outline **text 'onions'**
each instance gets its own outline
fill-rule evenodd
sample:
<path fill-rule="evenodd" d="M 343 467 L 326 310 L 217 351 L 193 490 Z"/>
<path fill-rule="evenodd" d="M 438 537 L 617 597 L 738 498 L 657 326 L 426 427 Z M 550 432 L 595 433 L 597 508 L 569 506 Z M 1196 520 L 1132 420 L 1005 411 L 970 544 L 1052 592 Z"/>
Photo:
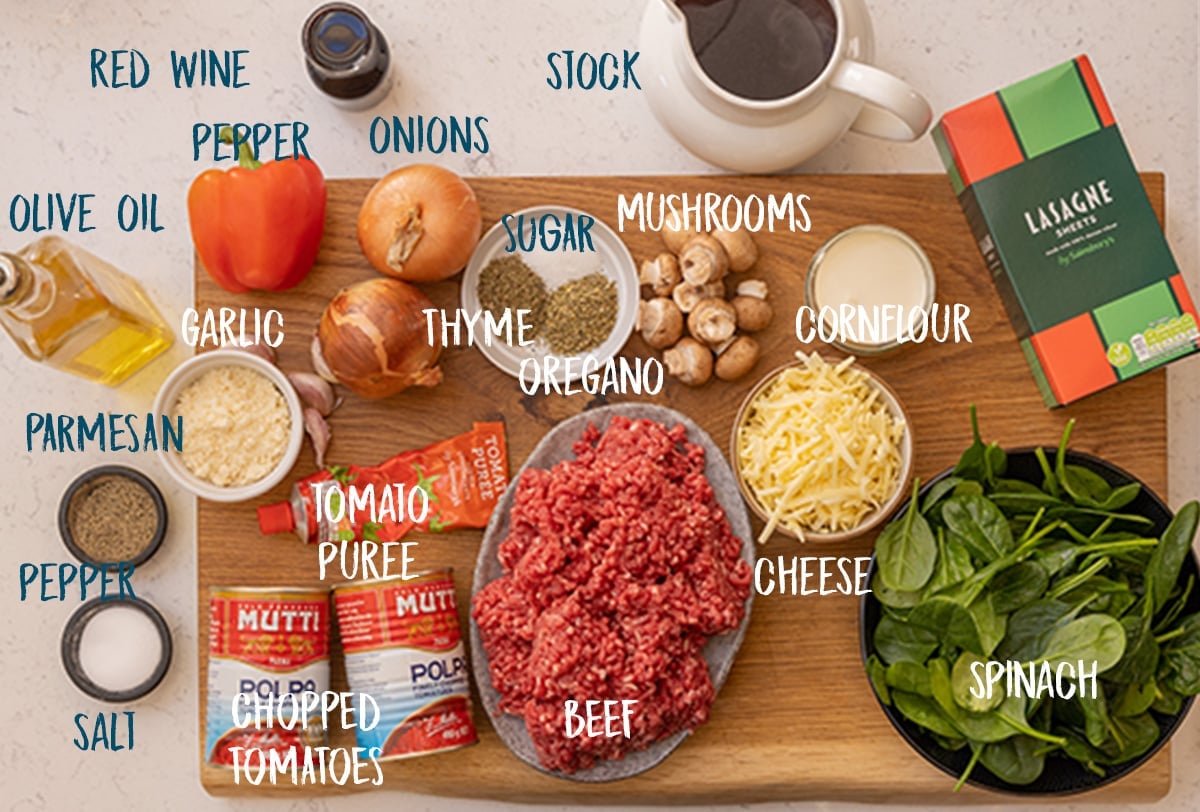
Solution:
<path fill-rule="evenodd" d="M 413 286 L 394 279 L 375 279 L 349 286 L 338 293 L 326 308 L 319 323 L 314 357 L 319 355 L 334 378 L 360 397 L 374 399 L 387 397 L 412 386 L 433 387 L 442 381 L 442 371 L 436 366 L 442 347 L 436 338 L 441 329 L 434 330 L 435 340 L 432 346 L 428 340 L 424 310 L 433 307 L 432 302 Z"/>
<path fill-rule="evenodd" d="M 434 165 L 414 164 L 391 172 L 376 183 L 368 193 L 360 210 L 357 224 L 358 240 L 365 256 L 375 269 L 386 275 L 412 282 L 438 281 L 454 275 L 467 264 L 481 236 L 482 226 L 481 210 L 471 187 L 454 172 Z"/>

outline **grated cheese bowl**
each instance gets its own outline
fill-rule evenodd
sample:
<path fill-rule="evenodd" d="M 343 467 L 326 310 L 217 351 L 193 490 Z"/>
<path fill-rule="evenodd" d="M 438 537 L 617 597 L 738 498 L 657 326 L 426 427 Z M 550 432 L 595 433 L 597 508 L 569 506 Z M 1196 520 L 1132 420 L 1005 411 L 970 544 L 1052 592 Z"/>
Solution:
<path fill-rule="evenodd" d="M 283 373 L 272 364 L 248 352 L 231 349 L 220 349 L 196 355 L 180 364 L 168 377 L 157 394 L 153 408 L 155 414 L 173 414 L 181 393 L 204 373 L 219 367 L 235 366 L 247 368 L 267 378 L 281 393 L 287 408 L 290 424 L 284 453 L 278 463 L 262 479 L 240 486 L 221 486 L 197 476 L 184 463 L 180 453 L 171 451 L 162 456 L 163 465 L 170 477 L 192 494 L 212 501 L 229 503 L 246 501 L 266 493 L 282 481 L 290 471 L 298 458 L 304 435 L 302 406 L 294 389 Z M 187 425 L 184 429 L 184 443 L 187 444 Z"/>
<path fill-rule="evenodd" d="M 805 529 L 801 534 L 781 525 L 776 526 L 774 532 L 804 541 L 823 542 L 841 542 L 851 540 L 874 530 L 892 515 L 906 497 L 911 483 L 913 464 L 913 445 L 910 421 L 897 395 L 879 376 L 857 363 L 852 363 L 849 367 L 864 373 L 867 384 L 875 391 L 891 415 L 903 422 L 904 428 L 899 444 L 899 469 L 895 489 L 870 513 L 854 526 L 837 532 L 821 532 Z M 787 370 L 804 366 L 806 361 L 798 360 L 776 368 L 759 380 L 751 389 L 741 403 L 733 424 L 730 441 L 730 457 L 741 495 L 754 514 L 765 523 L 770 523 L 771 512 L 764 507 L 746 477 L 741 461 L 740 438 L 744 427 L 759 396 Z"/>

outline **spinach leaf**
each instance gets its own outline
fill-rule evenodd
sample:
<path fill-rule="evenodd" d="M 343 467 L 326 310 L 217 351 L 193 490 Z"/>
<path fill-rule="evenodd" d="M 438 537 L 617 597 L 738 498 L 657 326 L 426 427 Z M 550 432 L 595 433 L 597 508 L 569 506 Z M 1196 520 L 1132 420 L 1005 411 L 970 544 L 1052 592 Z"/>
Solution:
<path fill-rule="evenodd" d="M 962 734 L 942 711 L 939 705 L 930 698 L 897 689 L 893 694 L 894 705 L 906 718 L 937 735 L 950 739 L 960 739 Z"/>
<path fill-rule="evenodd" d="M 1126 634 L 1120 622 L 1110 616 L 1102 614 L 1092 614 L 1077 618 L 1053 631 L 1048 638 L 1044 650 L 1038 658 L 1038 662 L 1046 662 L 1056 669 L 1060 663 L 1074 666 L 1080 661 L 1087 663 L 1095 662 L 1098 673 L 1103 673 L 1117 664 L 1124 654 L 1126 643 Z"/>
<path fill-rule="evenodd" d="M 1136 758 L 1147 752 L 1157 741 L 1160 731 L 1157 723 L 1149 713 L 1140 716 L 1130 717 L 1115 717 L 1110 720 L 1109 739 L 1099 748 L 1107 758 L 1109 764 L 1120 764 Z"/>
<path fill-rule="evenodd" d="M 960 583 L 970 577 L 974 572 L 969 552 L 960 545 L 946 543 L 944 528 L 939 527 L 937 534 L 938 555 L 933 575 L 925 589 L 925 597 L 931 596 L 942 590 Z"/>
<path fill-rule="evenodd" d="M 1108 498 L 1102 503 L 1098 507 L 1104 510 L 1111 511 L 1117 511 L 1126 506 L 1137 498 L 1141 491 L 1141 487 L 1139 483 L 1133 482 L 1113 489 Z"/>
<path fill-rule="evenodd" d="M 990 564 L 1012 550 L 1013 538 L 1008 523 L 1000 509 L 990 500 L 982 496 L 964 495 L 951 498 L 943 504 L 942 515 L 949 531 L 949 543 L 959 543 L 966 547 L 975 558 Z"/>
<path fill-rule="evenodd" d="M 1155 634 L 1160 634 L 1173 625 L 1186 608 L 1190 597 L 1195 585 L 1195 577 L 1190 575 L 1185 585 L 1173 602 L 1160 616 L 1154 628 Z"/>
<path fill-rule="evenodd" d="M 912 592 L 902 591 L 893 589 L 883 582 L 877 569 L 872 581 L 871 591 L 884 606 L 899 610 L 910 609 L 916 606 L 922 600 L 922 592 L 918 591 Z"/>
<path fill-rule="evenodd" d="M 961 477 L 953 476 L 946 476 L 931 485 L 922 505 L 921 512 L 928 516 L 941 501 L 952 493 L 957 486 L 964 481 Z"/>
<path fill-rule="evenodd" d="M 1179 713 L 1182 708 L 1183 702 L 1183 698 L 1179 693 L 1160 685 L 1156 687 L 1156 694 L 1151 709 L 1155 712 L 1167 715 L 1173 715 Z"/>
<path fill-rule="evenodd" d="M 995 658 L 999 660 L 1011 660 L 1026 662 L 1036 659 L 1044 649 L 1046 640 L 1059 625 L 1064 625 L 1072 618 L 1072 609 L 1070 605 L 1054 600 L 1043 599 L 1030 604 L 1012 614 L 1008 619 L 1006 636 L 995 652 Z"/>
<path fill-rule="evenodd" d="M 953 699 L 959 707 L 974 713 L 985 713 L 994 709 L 1002 703 L 1005 697 L 1005 691 L 998 686 L 988 694 L 982 666 L 986 666 L 987 661 L 969 652 L 962 652 L 951 669 L 951 686 Z"/>
<path fill-rule="evenodd" d="M 1148 563 L 1145 578 L 1153 604 L 1153 614 L 1157 613 L 1167 602 L 1176 585 L 1183 562 L 1190 549 L 1200 517 L 1200 502 L 1192 501 L 1183 506 L 1175 515 L 1164 532 Z"/>
<path fill-rule="evenodd" d="M 1156 683 L 1152 680 L 1144 683 L 1130 683 L 1125 686 L 1116 697 L 1114 702 L 1115 708 L 1113 714 L 1117 716 L 1138 716 L 1151 709 L 1158 695 Z"/>
<path fill-rule="evenodd" d="M 1045 764 L 1046 744 L 1028 736 L 1020 735 L 998 742 L 988 744 L 983 748 L 979 761 L 998 778 L 1010 784 L 1021 786 L 1032 783 L 1042 774 Z"/>
<path fill-rule="evenodd" d="M 1001 572 L 990 583 L 990 594 L 995 612 L 1005 614 L 1020 608 L 1039 598 L 1048 587 L 1049 578 L 1044 569 L 1032 560 L 1016 564 Z"/>
<path fill-rule="evenodd" d="M 975 601 L 968 608 L 952 596 L 936 595 L 924 601 L 912 610 L 908 618 L 909 623 L 927 630 L 959 648 L 964 649 L 985 657 L 989 656 L 1004 636 L 1004 616 L 996 616 L 990 600 L 986 596 Z"/>
<path fill-rule="evenodd" d="M 875 629 L 873 640 L 876 651 L 885 663 L 890 664 L 902 661 L 909 661 L 923 664 L 938 647 L 939 641 L 936 633 L 907 622 L 899 621 L 889 615 L 884 615 Z"/>
<path fill-rule="evenodd" d="M 1119 683 L 1142 682 L 1154 679 L 1160 656 L 1159 646 L 1149 626 L 1148 604 L 1143 604 L 1141 613 L 1131 613 L 1121 618 L 1120 622 L 1126 638 L 1125 653 L 1118 665 L 1106 678 Z"/>
<path fill-rule="evenodd" d="M 964 452 L 953 470 L 953 474 L 963 479 L 968 479 L 980 482 L 987 480 L 988 471 L 986 456 L 987 446 L 983 443 L 979 429 L 976 409 L 974 403 L 970 407 L 970 417 L 973 435 L 973 442 Z"/>
<path fill-rule="evenodd" d="M 1167 688 L 1181 695 L 1188 696 L 1200 693 L 1200 615 L 1193 614 L 1184 619 L 1175 631 L 1167 633 L 1164 637 L 1170 636 L 1163 647 L 1161 653 L 1162 660 L 1158 676 L 1159 682 Z"/>
<path fill-rule="evenodd" d="M 890 705 L 892 700 L 889 694 L 889 686 L 887 683 L 885 675 L 885 668 L 878 656 L 873 654 L 868 659 L 866 665 L 867 676 L 872 686 L 880 700 L 886 705 Z"/>
<path fill-rule="evenodd" d="M 1042 567 L 1048 576 L 1053 577 L 1069 565 L 1077 555 L 1079 547 L 1070 541 L 1060 540 L 1044 544 L 1032 555 L 1032 560 Z"/>
<path fill-rule="evenodd" d="M 888 525 L 878 538 L 876 545 L 876 561 L 882 581 L 895 590 L 906 592 L 920 590 L 932 576 L 937 556 L 937 544 L 928 522 L 918 509 L 919 480 L 914 480 L 911 503 L 903 518 Z"/>
<path fill-rule="evenodd" d="M 1023 724 L 1025 719 L 1024 700 L 1007 696 L 998 709 L 984 714 L 973 714 L 960 707 L 954 700 L 949 668 L 945 660 L 939 658 L 929 661 L 929 671 L 933 698 L 943 713 L 954 725 L 966 739 L 980 743 L 1000 741 L 1021 732 L 1005 721 L 1003 714 L 1006 710 L 1018 723 Z"/>
<path fill-rule="evenodd" d="M 1094 697 L 1086 693 L 1081 693 L 1074 699 L 1084 715 L 1084 725 L 1085 735 L 1089 743 L 1096 747 L 1100 747 L 1108 737 L 1111 724 L 1104 692 L 1098 690 Z"/>
<path fill-rule="evenodd" d="M 905 660 L 901 660 L 888 666 L 885 673 L 885 680 L 888 687 L 925 697 L 931 697 L 932 694 L 928 672 L 924 665 Z"/>

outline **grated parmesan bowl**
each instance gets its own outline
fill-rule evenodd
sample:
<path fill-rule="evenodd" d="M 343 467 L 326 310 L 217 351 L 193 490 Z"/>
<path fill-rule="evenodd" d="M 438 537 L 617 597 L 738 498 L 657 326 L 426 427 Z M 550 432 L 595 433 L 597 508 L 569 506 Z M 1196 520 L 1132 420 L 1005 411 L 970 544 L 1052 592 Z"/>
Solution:
<path fill-rule="evenodd" d="M 178 366 L 160 388 L 153 407 L 156 414 L 175 415 L 181 394 L 193 383 L 210 371 L 225 367 L 239 367 L 255 372 L 270 381 L 282 396 L 290 421 L 286 431 L 282 456 L 274 466 L 260 478 L 246 484 L 221 486 L 192 472 L 184 462 L 179 452 L 171 451 L 163 456 L 164 466 L 169 475 L 184 488 L 197 496 L 216 502 L 242 502 L 261 495 L 272 489 L 286 477 L 298 458 L 304 435 L 302 406 L 291 384 L 278 368 L 255 355 L 239 350 L 226 349 L 210 351 L 193 357 Z M 183 436 L 184 448 L 190 451 L 188 427 L 185 420 Z"/>
<path fill-rule="evenodd" d="M 743 499 L 765 524 L 757 539 L 763 544 L 775 531 L 804 541 L 831 542 L 846 541 L 871 531 L 887 519 L 906 497 L 912 474 L 913 448 L 908 418 L 895 392 L 880 378 L 849 358 L 827 362 L 818 355 L 797 354 L 800 359 L 771 371 L 752 388 L 740 406 L 731 431 L 731 461 Z M 764 432 L 771 431 L 768 443 Z"/>

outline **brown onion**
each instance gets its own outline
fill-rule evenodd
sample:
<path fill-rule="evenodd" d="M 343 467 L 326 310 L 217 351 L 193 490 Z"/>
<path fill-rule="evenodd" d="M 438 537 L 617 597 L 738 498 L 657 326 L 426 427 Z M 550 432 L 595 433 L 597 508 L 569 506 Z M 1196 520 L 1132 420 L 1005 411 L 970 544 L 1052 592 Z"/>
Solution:
<path fill-rule="evenodd" d="M 319 354 L 337 381 L 361 397 L 369 399 L 384 398 L 412 386 L 434 386 L 442 381 L 442 371 L 435 365 L 441 352 L 440 321 L 435 324 L 434 342 L 430 344 L 424 310 L 434 306 L 416 287 L 394 279 L 374 279 L 342 289 L 327 306 L 319 322 L 317 334 Z"/>
<path fill-rule="evenodd" d="M 371 265 L 383 274 L 408 281 L 420 282 L 441 280 L 455 274 L 467 264 L 480 238 L 482 227 L 480 207 L 471 187 L 454 172 L 434 165 L 414 164 L 394 171 L 379 180 L 368 193 L 359 212 L 357 230 L 360 247 Z"/>

